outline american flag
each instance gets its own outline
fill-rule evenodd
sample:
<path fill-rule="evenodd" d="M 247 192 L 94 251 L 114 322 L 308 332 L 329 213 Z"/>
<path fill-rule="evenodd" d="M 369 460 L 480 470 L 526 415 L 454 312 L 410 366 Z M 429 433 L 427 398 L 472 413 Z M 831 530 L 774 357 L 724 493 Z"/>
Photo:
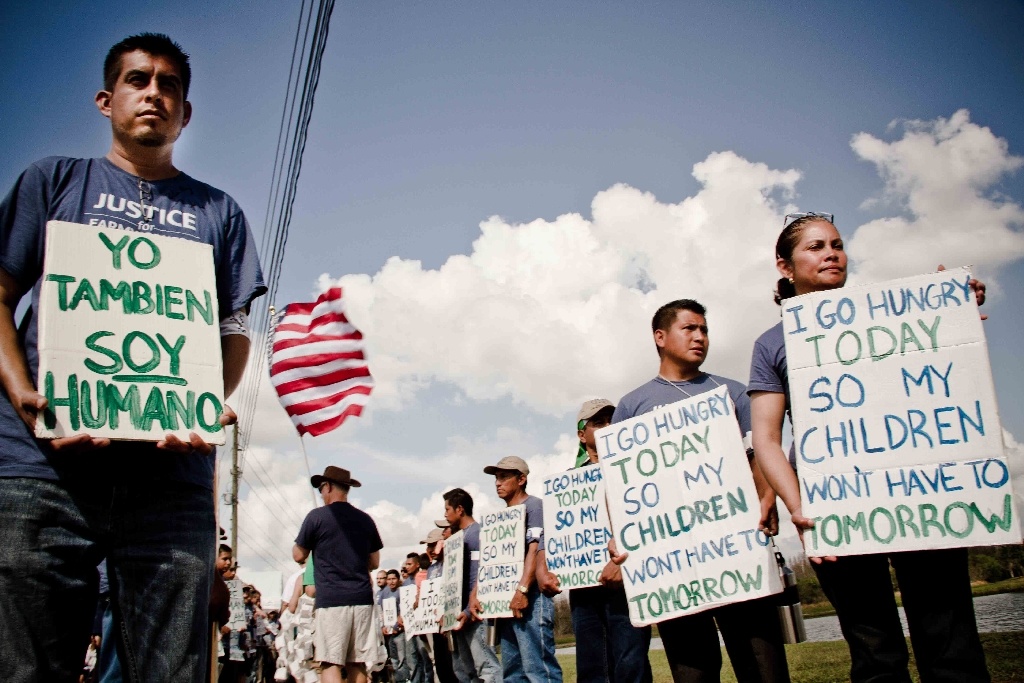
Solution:
<path fill-rule="evenodd" d="M 339 427 L 348 416 L 359 416 L 374 386 L 365 358 L 363 336 L 345 317 L 341 288 L 336 287 L 324 292 L 315 303 L 293 303 L 288 305 L 281 316 L 273 335 L 270 363 L 271 380 L 283 405 L 300 434 L 321 435 Z"/>

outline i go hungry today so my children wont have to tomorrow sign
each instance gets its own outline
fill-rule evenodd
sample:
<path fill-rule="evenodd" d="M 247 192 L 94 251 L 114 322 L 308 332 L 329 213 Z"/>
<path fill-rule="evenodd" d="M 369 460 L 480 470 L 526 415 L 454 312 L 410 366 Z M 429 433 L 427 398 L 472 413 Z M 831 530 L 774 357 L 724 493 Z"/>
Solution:
<path fill-rule="evenodd" d="M 44 272 L 40 298 L 38 387 L 49 403 L 36 427 L 37 438 L 58 438 L 80 433 L 116 439 L 156 441 L 171 433 L 186 441 L 193 430 L 210 444 L 224 444 L 224 431 L 219 423 L 224 391 L 216 283 L 211 245 L 188 240 L 52 221 L 47 226 Z"/>
<path fill-rule="evenodd" d="M 760 506 L 732 400 L 725 385 L 602 429 L 595 434 L 608 501 L 608 510 L 618 551 L 630 553 L 621 566 L 631 622 L 638 627 L 724 605 L 782 592 L 781 574 L 767 536 L 759 530 Z"/>
<path fill-rule="evenodd" d="M 984 332 L 967 269 L 962 268 L 881 283 L 804 295 L 783 301 L 783 317 L 794 428 L 794 443 L 803 514 L 815 520 L 815 526 L 803 535 L 808 555 L 842 555 L 1014 543 L 1022 539 L 997 408 Z"/>

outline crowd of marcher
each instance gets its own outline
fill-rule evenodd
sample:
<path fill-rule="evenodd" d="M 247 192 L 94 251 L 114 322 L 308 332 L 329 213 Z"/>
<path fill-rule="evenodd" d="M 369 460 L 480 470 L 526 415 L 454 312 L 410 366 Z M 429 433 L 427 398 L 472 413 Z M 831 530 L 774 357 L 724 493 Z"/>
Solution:
<path fill-rule="evenodd" d="M 513 616 L 485 622 L 476 590 L 481 546 L 472 495 L 458 487 L 444 493 L 444 520 L 425 536 L 426 553 L 410 553 L 401 568 L 378 572 L 382 539 L 372 518 L 347 501 L 351 488 L 361 486 L 348 470 L 333 466 L 311 479 L 324 504 L 308 513 L 295 539 L 293 559 L 306 567 L 289 578 L 281 612 L 262 610 L 260 592 L 238 584 L 230 547 L 217 547 L 212 447 L 194 432 L 187 442 L 170 435 L 156 443 L 118 441 L 82 434 L 50 440 L 35 439 L 35 424 L 48 405 L 38 388 L 38 315 L 47 220 L 97 225 L 90 210 L 107 205 L 126 230 L 155 231 L 211 245 L 216 270 L 226 396 L 237 386 L 249 349 L 246 317 L 249 303 L 266 291 L 245 216 L 229 196 L 180 172 L 171 164 L 174 143 L 191 118 L 189 57 L 168 37 L 145 33 L 115 44 L 105 61 L 97 108 L 111 121 L 112 145 L 106 157 L 95 159 L 48 158 L 31 165 L 0 205 L 0 613 L 0 670 L 7 681 L 71 681 L 82 677 L 82 653 L 92 645 L 97 663 L 90 675 L 106 681 L 116 667 L 122 680 L 138 683 L 275 680 L 422 683 L 426 681 L 561 683 L 562 673 L 555 655 L 553 596 L 562 589 L 544 560 L 542 500 L 528 493 L 529 465 L 513 455 L 483 469 L 506 505 L 526 507 L 524 563 L 510 606 Z M 824 558 L 814 564 L 849 646 L 854 681 L 909 681 L 908 658 L 888 568 L 893 566 L 901 591 L 922 681 L 989 681 L 972 609 L 965 549 Z M 770 533 L 777 531 L 776 496 L 781 497 L 801 532 L 814 524 L 803 515 L 793 462 L 782 449 L 783 422 L 790 408 L 789 381 L 781 323 L 760 336 L 754 349 L 750 385 L 703 371 L 710 339 L 707 310 L 698 302 L 683 298 L 660 307 L 651 322 L 659 373 L 617 402 L 594 399 L 580 407 L 575 426 L 581 445 L 579 468 L 598 463 L 594 431 L 715 387 L 727 387 L 748 449 L 747 460 L 762 506 L 762 525 Z M 778 620 L 771 603 L 761 598 L 660 622 L 659 631 L 675 683 L 718 681 L 722 664 L 719 630 L 739 681 L 789 681 L 789 673 Z M 600 586 L 570 591 L 579 682 L 651 682 L 650 629 L 631 626 L 619 567 L 626 557 L 612 542 Z M 774 249 L 781 275 L 776 300 L 845 286 L 847 255 L 831 214 L 789 215 Z M 405 634 L 400 609 L 394 623 L 384 623 L 381 603 L 442 570 L 445 537 L 463 533 L 462 610 L 454 630 L 432 637 Z M 19 327 L 14 314 L 26 294 L 32 301 Z M 980 304 L 985 287 L 972 282 Z"/>

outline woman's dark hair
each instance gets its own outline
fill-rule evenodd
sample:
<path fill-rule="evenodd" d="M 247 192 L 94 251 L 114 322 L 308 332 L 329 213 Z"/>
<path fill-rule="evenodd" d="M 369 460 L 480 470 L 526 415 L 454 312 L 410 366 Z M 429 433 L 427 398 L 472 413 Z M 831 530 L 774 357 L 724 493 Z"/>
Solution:
<path fill-rule="evenodd" d="M 776 257 L 788 262 L 792 261 L 793 251 L 799 242 L 802 231 L 808 225 L 815 222 L 829 222 L 825 217 L 814 215 L 808 215 L 797 219 L 788 224 L 779 235 L 776 245 Z M 774 293 L 774 302 L 780 306 L 782 301 L 797 295 L 794 285 L 789 279 L 782 277 L 777 282 L 777 287 Z"/>

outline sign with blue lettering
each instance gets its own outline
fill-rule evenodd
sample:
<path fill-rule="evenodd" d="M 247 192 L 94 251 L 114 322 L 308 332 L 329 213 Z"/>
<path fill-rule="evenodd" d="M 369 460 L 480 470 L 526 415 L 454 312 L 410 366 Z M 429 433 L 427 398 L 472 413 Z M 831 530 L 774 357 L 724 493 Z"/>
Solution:
<path fill-rule="evenodd" d="M 605 492 L 602 472 L 599 466 L 588 466 L 549 476 L 544 481 L 544 550 L 548 570 L 557 575 L 563 590 L 599 585 L 602 570 L 608 561 L 607 545 L 611 534 L 605 502 Z"/>
<path fill-rule="evenodd" d="M 782 592 L 781 574 L 766 536 L 759 531 L 760 507 L 733 403 L 726 386 L 722 386 L 599 430 L 595 436 L 606 486 L 609 514 L 618 551 L 630 553 L 621 568 L 632 624 L 643 626 L 729 604 Z"/>
<path fill-rule="evenodd" d="M 804 535 L 807 555 L 844 555 L 1017 543 L 1021 538 L 983 328 L 966 267 L 926 275 L 799 296 L 782 302 L 794 431 L 794 440 L 803 514 L 815 520 L 815 528 Z"/>
<path fill-rule="evenodd" d="M 158 441 L 173 433 L 185 442 L 194 431 L 210 444 L 224 444 L 226 435 L 219 421 L 224 397 L 219 310 L 211 245 L 172 237 L 52 221 L 47 224 L 43 280 L 40 298 L 38 391 L 47 397 L 48 406 L 36 424 L 36 437 L 50 439 L 84 433 L 113 439 Z"/>
<path fill-rule="evenodd" d="M 524 503 L 482 516 L 480 538 L 481 551 L 477 585 L 477 597 L 481 605 L 481 616 L 487 618 L 512 617 L 510 602 L 516 591 L 524 570 L 526 547 L 526 516 Z"/>

